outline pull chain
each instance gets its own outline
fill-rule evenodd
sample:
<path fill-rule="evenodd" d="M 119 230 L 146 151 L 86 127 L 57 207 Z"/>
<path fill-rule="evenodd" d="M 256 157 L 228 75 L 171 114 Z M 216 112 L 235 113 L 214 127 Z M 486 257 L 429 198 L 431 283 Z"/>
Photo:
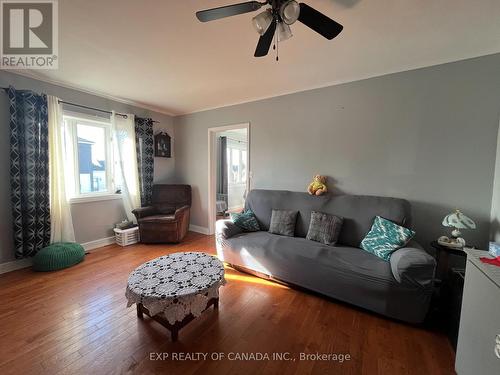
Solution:
<path fill-rule="evenodd" d="M 273 47 L 274 50 L 276 50 L 276 60 L 278 63 L 279 59 L 279 45 L 278 32 L 278 28 L 279 24 L 278 21 L 276 21 L 277 25 L 275 36 L 275 45 Z"/>
<path fill-rule="evenodd" d="M 274 35 L 273 36 L 273 40 L 274 38 L 273 43 L 274 41 L 273 46 L 273 50 L 276 50 L 277 37 L 277 33 L 276 31 Z"/>
<path fill-rule="evenodd" d="M 275 38 L 277 39 L 276 46 L 277 46 L 276 49 L 276 60 L 278 63 L 279 59 L 279 41 L 277 37 Z"/>

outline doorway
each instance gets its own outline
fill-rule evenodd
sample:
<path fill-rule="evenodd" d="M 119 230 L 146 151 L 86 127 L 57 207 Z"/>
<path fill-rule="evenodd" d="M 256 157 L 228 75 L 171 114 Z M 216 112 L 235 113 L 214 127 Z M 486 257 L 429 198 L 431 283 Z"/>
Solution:
<path fill-rule="evenodd" d="M 245 199 L 250 187 L 250 182 L 251 176 L 249 163 L 250 157 L 249 153 L 250 149 L 249 144 L 249 123 L 214 128 L 210 128 L 208 133 L 209 143 L 209 174 L 208 178 L 209 194 L 208 216 L 209 224 L 208 228 L 209 234 L 213 234 L 215 229 L 215 221 L 228 218 L 231 212 L 241 212 L 244 208 Z"/>

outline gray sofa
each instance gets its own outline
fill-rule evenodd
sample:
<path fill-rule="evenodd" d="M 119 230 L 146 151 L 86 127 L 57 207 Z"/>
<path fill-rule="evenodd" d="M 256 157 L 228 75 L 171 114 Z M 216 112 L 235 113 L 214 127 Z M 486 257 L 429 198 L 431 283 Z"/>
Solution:
<path fill-rule="evenodd" d="M 405 247 L 394 252 L 388 262 L 359 248 L 360 243 L 370 229 L 376 214 L 406 227 L 411 225 L 411 206 L 406 200 L 386 197 L 343 195 L 310 196 L 306 193 L 285 191 L 253 190 L 248 195 L 245 206 L 254 212 L 263 231 L 245 233 L 229 220 L 218 221 L 216 227 L 216 241 L 218 256 L 227 263 L 314 291 L 333 298 L 353 304 L 386 316 L 413 323 L 423 322 L 427 312 L 431 297 L 436 261 L 415 242 L 411 242 Z M 341 231 L 338 245 L 333 247 L 305 239 L 312 210 L 333 214 L 344 217 L 344 223 Z M 268 233 L 272 209 L 290 209 L 299 211 L 294 238 Z"/>

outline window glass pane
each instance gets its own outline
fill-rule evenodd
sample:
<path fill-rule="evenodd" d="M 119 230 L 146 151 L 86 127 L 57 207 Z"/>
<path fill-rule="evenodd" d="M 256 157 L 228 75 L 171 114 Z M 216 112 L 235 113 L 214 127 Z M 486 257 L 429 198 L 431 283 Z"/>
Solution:
<path fill-rule="evenodd" d="M 83 194 L 95 192 L 105 192 L 108 190 L 107 183 L 106 158 L 105 135 L 105 130 L 101 127 L 93 126 L 89 125 L 77 124 L 78 159 L 78 163 L 80 187 L 80 193 Z"/>
<path fill-rule="evenodd" d="M 231 159 L 231 154 L 232 156 L 231 150 L 232 149 L 228 148 L 226 150 L 227 155 L 226 159 L 227 165 L 227 169 L 228 183 L 233 183 L 233 175 L 231 171 L 231 164 L 232 166 Z"/>
<path fill-rule="evenodd" d="M 232 181 L 237 182 L 239 182 L 239 166 L 240 168 L 239 162 L 239 158 L 240 154 L 239 150 L 236 149 L 232 149 L 231 172 L 233 176 Z"/>
<path fill-rule="evenodd" d="M 241 163 L 240 167 L 241 171 L 241 180 L 242 182 L 246 182 L 247 176 L 247 168 L 246 164 L 247 160 L 247 151 L 241 151 Z"/>

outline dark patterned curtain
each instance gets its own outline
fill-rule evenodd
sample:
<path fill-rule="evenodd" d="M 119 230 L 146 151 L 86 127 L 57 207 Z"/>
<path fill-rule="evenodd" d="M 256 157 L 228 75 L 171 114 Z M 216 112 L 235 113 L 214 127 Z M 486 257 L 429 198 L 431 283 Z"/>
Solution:
<path fill-rule="evenodd" d="M 154 173 L 154 147 L 153 120 L 150 118 L 142 118 L 136 117 L 135 122 L 135 129 L 136 139 L 138 172 L 139 174 L 140 188 L 141 204 L 143 207 L 151 204 L 152 193 Z"/>
<path fill-rule="evenodd" d="M 27 90 L 19 90 L 9 87 L 8 91 L 10 110 L 10 128 L 11 162 L 10 168 L 12 209 L 13 216 L 15 254 L 16 258 L 32 256 L 39 250 L 50 243 L 50 217 L 48 139 L 48 120 L 47 97 Z"/>
<path fill-rule="evenodd" d="M 217 138 L 217 155 L 218 159 L 217 168 L 217 185 L 216 187 L 218 195 L 225 195 L 225 200 L 227 203 L 228 185 L 228 177 L 227 154 L 227 137 L 222 136 Z"/>

